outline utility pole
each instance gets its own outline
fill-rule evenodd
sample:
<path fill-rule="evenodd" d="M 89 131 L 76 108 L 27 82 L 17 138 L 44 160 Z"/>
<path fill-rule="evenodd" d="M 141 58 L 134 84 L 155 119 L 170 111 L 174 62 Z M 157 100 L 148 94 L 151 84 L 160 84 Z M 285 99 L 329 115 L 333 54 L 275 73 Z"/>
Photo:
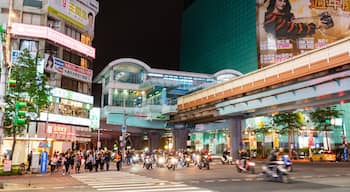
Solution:
<path fill-rule="evenodd" d="M 8 70 L 11 66 L 10 59 L 10 52 L 11 36 L 10 32 L 12 11 L 13 11 L 13 0 L 9 0 L 9 9 L 7 26 L 6 33 L 5 46 L 2 42 L 2 37 L 0 42 L 2 49 L 2 61 L 0 61 L 1 66 L 0 83 L 0 153 L 2 154 L 3 135 L 4 129 L 4 119 L 5 109 L 6 85 Z"/>
<path fill-rule="evenodd" d="M 123 159 L 126 159 L 126 154 L 125 150 L 126 144 L 125 140 L 127 128 L 126 122 L 127 118 L 126 109 L 126 96 L 124 96 L 123 103 L 123 122 L 121 130 L 122 132 L 122 145 L 121 143 L 122 151 Z"/>

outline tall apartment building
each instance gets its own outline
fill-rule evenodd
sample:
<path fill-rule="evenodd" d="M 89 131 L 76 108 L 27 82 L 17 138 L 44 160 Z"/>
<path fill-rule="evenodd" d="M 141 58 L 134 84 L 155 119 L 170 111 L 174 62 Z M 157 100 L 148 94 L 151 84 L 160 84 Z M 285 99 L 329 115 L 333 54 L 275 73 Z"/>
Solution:
<path fill-rule="evenodd" d="M 54 0 L 4 0 L 0 2 L 0 24 L 7 25 L 9 14 L 10 16 L 10 25 L 11 40 L 10 44 L 11 58 L 13 64 L 22 50 L 27 49 L 34 55 L 38 54 L 42 56 L 42 59 L 38 61 L 38 65 L 42 65 L 44 72 L 49 79 L 49 84 L 52 88 L 50 99 L 50 105 L 40 113 L 39 121 L 31 121 L 29 127 L 17 141 L 13 162 L 23 162 L 26 158 L 26 154 L 31 151 L 38 153 L 46 149 L 50 154 L 55 151 L 64 152 L 69 149 L 80 149 L 89 148 L 88 144 L 91 140 L 90 119 L 90 112 L 93 106 L 93 96 L 91 96 L 92 77 L 93 75 L 92 66 L 92 62 L 95 57 L 95 50 L 91 45 L 94 34 L 94 23 L 95 17 L 98 12 L 99 5 L 96 0 L 64 0 L 60 1 Z M 12 137 L 5 137 L 2 153 L 6 153 L 11 150 L 12 142 Z M 10 3 L 14 3 L 10 11 Z"/>

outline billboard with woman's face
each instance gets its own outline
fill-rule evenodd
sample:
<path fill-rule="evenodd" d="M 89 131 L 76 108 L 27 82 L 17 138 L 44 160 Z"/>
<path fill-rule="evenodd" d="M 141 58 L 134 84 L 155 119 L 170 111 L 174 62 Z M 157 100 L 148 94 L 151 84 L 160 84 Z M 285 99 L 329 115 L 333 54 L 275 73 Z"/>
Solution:
<path fill-rule="evenodd" d="M 259 68 L 272 64 L 281 62 L 299 54 L 303 53 L 310 50 L 319 48 L 350 35 L 350 0 L 257 0 L 257 31 Z"/>

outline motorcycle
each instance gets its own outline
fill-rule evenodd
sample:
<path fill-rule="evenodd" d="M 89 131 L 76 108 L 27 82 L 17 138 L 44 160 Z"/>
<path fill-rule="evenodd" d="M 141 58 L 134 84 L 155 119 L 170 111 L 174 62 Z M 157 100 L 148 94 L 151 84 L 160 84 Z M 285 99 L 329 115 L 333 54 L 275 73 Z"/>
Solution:
<path fill-rule="evenodd" d="M 196 164 L 199 169 L 206 168 L 207 168 L 208 171 L 210 168 L 210 164 L 209 166 L 210 159 L 209 161 L 208 155 L 204 155 L 203 158 L 201 155 L 197 155 L 199 156 L 196 156 L 196 160 L 197 160 Z"/>
<path fill-rule="evenodd" d="M 233 160 L 231 156 L 226 156 L 226 160 L 224 157 L 221 157 L 221 161 L 223 165 L 228 164 L 228 165 L 232 165 L 233 164 Z"/>
<path fill-rule="evenodd" d="M 287 170 L 284 167 L 284 162 L 282 161 L 276 161 L 271 164 L 262 166 L 262 173 L 264 174 L 265 178 L 270 180 L 277 181 L 284 183 L 288 183 L 290 179 L 289 180 L 289 175 Z"/>
<path fill-rule="evenodd" d="M 250 173 L 253 174 L 255 173 L 255 163 L 249 160 L 250 159 L 245 159 L 244 161 L 242 160 L 237 159 L 235 163 L 236 165 L 237 170 L 239 173 L 244 172 Z M 245 164 L 244 162 L 245 160 Z"/>
<path fill-rule="evenodd" d="M 191 160 L 190 156 L 186 156 L 185 158 L 184 165 L 187 167 L 189 167 L 190 164 L 192 160 Z"/>
<path fill-rule="evenodd" d="M 284 167 L 288 172 L 292 172 L 293 170 L 292 162 L 291 161 L 288 155 L 283 155 L 281 159 L 284 163 Z"/>
<path fill-rule="evenodd" d="M 165 167 L 165 158 L 163 157 L 158 157 L 156 163 L 156 165 L 158 168 Z"/>
<path fill-rule="evenodd" d="M 171 157 L 168 159 L 168 163 L 167 166 L 168 170 L 173 169 L 171 170 L 175 171 L 175 169 L 177 166 L 178 162 L 177 158 L 173 157 Z"/>
<path fill-rule="evenodd" d="M 144 166 L 148 171 L 151 167 L 152 170 L 152 160 L 150 156 L 148 154 L 145 158 L 144 162 Z"/>
<path fill-rule="evenodd" d="M 141 161 L 140 158 L 139 154 L 135 154 L 134 156 L 133 154 L 132 161 L 135 165 L 136 164 L 140 162 Z"/>

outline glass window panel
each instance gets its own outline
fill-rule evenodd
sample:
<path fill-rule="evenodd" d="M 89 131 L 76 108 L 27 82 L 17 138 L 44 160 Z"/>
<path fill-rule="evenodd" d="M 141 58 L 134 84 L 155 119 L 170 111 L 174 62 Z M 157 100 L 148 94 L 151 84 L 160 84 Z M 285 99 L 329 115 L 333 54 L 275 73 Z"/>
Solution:
<path fill-rule="evenodd" d="M 40 25 L 41 24 L 40 19 L 41 19 L 40 15 L 33 14 L 32 17 L 32 24 L 35 25 Z"/>

